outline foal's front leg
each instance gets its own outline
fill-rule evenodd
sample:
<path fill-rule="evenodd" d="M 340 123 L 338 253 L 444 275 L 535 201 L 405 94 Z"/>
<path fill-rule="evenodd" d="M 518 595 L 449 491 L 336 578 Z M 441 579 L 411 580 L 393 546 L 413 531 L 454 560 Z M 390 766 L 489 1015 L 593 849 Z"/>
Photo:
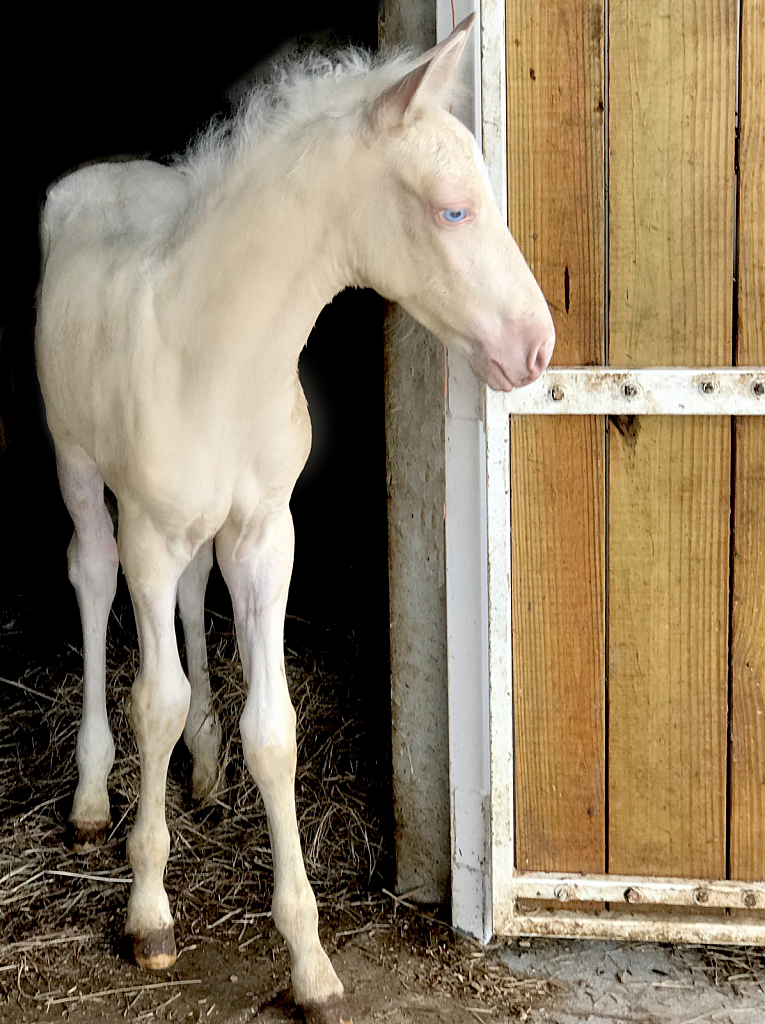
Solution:
<path fill-rule="evenodd" d="M 268 818 L 274 866 L 273 920 L 289 946 L 294 997 L 310 1020 L 330 1022 L 351 1021 L 342 1001 L 343 987 L 318 939 L 318 908 L 304 868 L 295 813 L 294 788 L 296 757 L 295 715 L 288 692 L 283 653 L 283 624 L 293 556 L 294 540 L 291 516 L 288 511 L 255 543 L 246 540 L 238 550 L 239 530 L 229 522 L 215 540 L 219 563 L 232 597 L 238 642 L 249 693 L 241 720 L 241 730 L 245 760 L 261 792 Z"/>
<path fill-rule="evenodd" d="M 135 823 L 126 846 L 133 873 L 133 882 L 128 904 L 126 935 L 132 946 L 132 955 L 139 965 L 158 970 L 172 965 L 176 958 L 172 915 L 162 881 L 171 843 L 165 819 L 165 794 L 167 770 L 171 752 L 182 733 L 189 708 L 190 688 L 179 659 L 174 624 L 177 583 L 185 564 L 172 554 L 172 546 L 165 537 L 155 531 L 148 516 L 122 514 L 119 542 L 121 559 L 134 606 L 140 651 L 140 666 L 131 693 L 131 718 L 140 757 L 140 792 Z"/>

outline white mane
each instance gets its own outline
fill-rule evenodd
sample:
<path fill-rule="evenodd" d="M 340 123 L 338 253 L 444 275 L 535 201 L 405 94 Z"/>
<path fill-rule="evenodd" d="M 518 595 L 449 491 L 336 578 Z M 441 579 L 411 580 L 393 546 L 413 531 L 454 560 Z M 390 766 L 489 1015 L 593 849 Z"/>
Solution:
<path fill-rule="evenodd" d="M 292 137 L 304 139 L 307 145 L 328 120 L 340 128 L 344 122 L 350 131 L 377 97 L 416 66 L 421 60 L 404 51 L 378 56 L 357 48 L 348 48 L 329 55 L 314 51 L 297 55 L 289 54 L 274 58 L 267 79 L 249 88 L 230 117 L 213 121 L 173 165 L 186 176 L 193 194 L 204 196 L 236 165 L 258 166 L 260 154 L 267 161 L 274 153 L 267 143 Z"/>

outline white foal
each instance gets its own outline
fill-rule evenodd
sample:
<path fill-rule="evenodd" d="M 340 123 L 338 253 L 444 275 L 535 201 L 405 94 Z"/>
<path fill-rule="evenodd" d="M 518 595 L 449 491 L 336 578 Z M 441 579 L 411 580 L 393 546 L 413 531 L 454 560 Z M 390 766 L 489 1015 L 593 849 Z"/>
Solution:
<path fill-rule="evenodd" d="M 548 307 L 490 195 L 485 168 L 470 133 L 444 109 L 473 16 L 420 60 L 375 61 L 354 52 L 333 63 L 304 61 L 266 90 L 254 93 L 231 124 L 214 130 L 174 168 L 141 161 L 89 166 L 65 178 L 50 190 L 43 221 L 44 262 L 37 335 L 38 367 L 63 493 L 75 527 L 68 561 L 82 616 L 84 644 L 84 710 L 77 746 L 79 777 L 70 822 L 74 842 L 84 847 L 100 838 L 110 821 L 106 784 L 114 753 L 104 702 L 104 643 L 119 556 L 133 600 L 140 644 L 140 668 L 133 687 L 132 718 L 141 764 L 140 799 L 127 850 L 134 875 L 125 927 L 137 962 L 159 969 L 175 959 L 172 915 L 162 879 L 170 845 L 164 810 L 166 775 L 171 752 L 182 733 L 193 755 L 193 793 L 203 798 L 214 786 L 221 737 L 207 672 L 202 603 L 214 545 L 232 599 L 248 694 L 241 721 L 245 759 L 265 799 L 274 856 L 273 919 L 290 947 L 294 996 L 307 1014 L 327 1022 L 347 1019 L 340 983 L 318 940 L 316 903 L 303 866 L 294 807 L 295 723 L 283 665 L 283 622 L 294 549 L 288 499 L 310 449 L 310 424 L 297 373 L 298 356 L 320 310 L 341 288 L 367 285 L 396 301 L 470 360 L 477 374 L 493 388 L 507 390 L 535 379 L 548 363 L 555 337 Z M 188 652 L 188 680 L 181 667 L 174 630 L 175 603 L 179 604 Z M 118 499 L 118 544 L 103 502 L 104 480 Z"/>

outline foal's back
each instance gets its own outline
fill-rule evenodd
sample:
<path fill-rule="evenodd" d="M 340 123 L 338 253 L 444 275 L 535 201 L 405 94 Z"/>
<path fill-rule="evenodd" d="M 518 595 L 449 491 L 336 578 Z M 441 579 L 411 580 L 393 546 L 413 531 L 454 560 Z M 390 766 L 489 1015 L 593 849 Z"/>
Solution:
<path fill-rule="evenodd" d="M 147 160 L 104 162 L 85 166 L 67 175 L 50 188 L 44 210 L 42 228 L 44 252 L 43 257 L 46 263 L 53 247 L 61 243 L 99 239 L 105 244 L 121 242 L 145 250 L 156 246 L 158 237 L 166 236 L 188 203 L 188 191 L 185 179 L 179 171 Z"/>

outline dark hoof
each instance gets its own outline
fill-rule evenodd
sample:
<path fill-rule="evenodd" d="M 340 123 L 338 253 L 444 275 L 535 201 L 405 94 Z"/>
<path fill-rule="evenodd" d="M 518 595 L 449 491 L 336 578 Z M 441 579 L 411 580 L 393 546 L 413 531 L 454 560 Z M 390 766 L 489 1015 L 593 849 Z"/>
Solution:
<path fill-rule="evenodd" d="M 300 1007 L 307 1024 L 353 1024 L 352 1014 L 346 1000 L 342 998 L 335 998 L 323 1003 L 304 1005 Z"/>
<path fill-rule="evenodd" d="M 104 845 L 111 825 L 110 821 L 102 822 L 77 823 L 70 821 L 66 825 L 65 838 L 65 845 L 76 853 L 85 853 Z"/>
<path fill-rule="evenodd" d="M 126 936 L 126 940 L 130 954 L 135 963 L 142 967 L 154 970 L 162 970 L 174 966 L 177 956 L 173 927 L 153 932 L 143 936 Z"/>
<path fill-rule="evenodd" d="M 211 777 L 206 775 L 201 779 L 192 778 L 191 796 L 192 804 L 196 806 L 204 804 L 216 787 L 218 780 L 217 775 Z"/>

